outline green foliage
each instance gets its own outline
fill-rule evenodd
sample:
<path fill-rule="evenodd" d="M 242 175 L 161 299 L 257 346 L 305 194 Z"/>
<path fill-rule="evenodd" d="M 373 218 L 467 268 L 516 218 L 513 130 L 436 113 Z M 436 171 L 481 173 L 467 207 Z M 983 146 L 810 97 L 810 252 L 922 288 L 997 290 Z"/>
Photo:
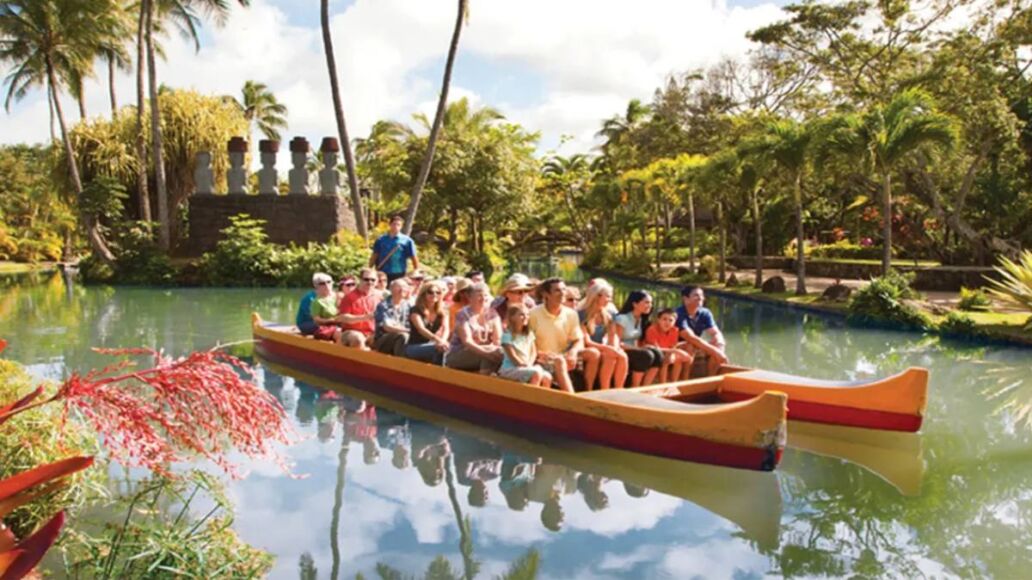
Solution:
<path fill-rule="evenodd" d="M 960 292 L 960 299 L 958 303 L 958 309 L 968 311 L 987 311 L 992 307 L 992 302 L 989 296 L 984 289 L 979 288 L 969 289 L 965 287 L 961 287 Z"/>
<path fill-rule="evenodd" d="M 873 279 L 870 283 L 853 293 L 848 304 L 848 314 L 847 319 L 851 324 L 906 329 L 928 329 L 931 323 L 927 316 L 905 300 L 917 298 L 917 293 L 910 288 L 914 274 L 906 275 L 891 269 L 887 275 Z"/>
<path fill-rule="evenodd" d="M 167 255 L 160 250 L 156 238 L 157 222 L 128 222 L 120 224 L 111 241 L 117 258 L 114 264 L 108 265 L 91 254 L 80 262 L 80 279 L 87 284 L 106 284 L 163 286 L 174 284 L 178 278 L 178 273 Z"/>
<path fill-rule="evenodd" d="M 698 270 L 701 276 L 708 281 L 716 280 L 719 273 L 719 262 L 717 256 L 707 255 L 700 258 Z"/>
<path fill-rule="evenodd" d="M 639 276 L 643 277 L 650 276 L 653 272 L 653 263 L 652 256 L 646 249 L 636 245 L 629 253 L 628 257 L 624 258 L 617 252 L 613 251 L 607 252 L 601 261 L 600 266 L 602 269 L 618 273 L 627 276 Z"/>
<path fill-rule="evenodd" d="M 72 531 L 62 547 L 70 576 L 93 578 L 256 578 L 267 574 L 273 562 L 272 556 L 243 542 L 232 529 L 232 507 L 218 482 L 210 476 L 194 471 L 189 477 L 175 480 L 157 477 L 133 483 L 134 491 L 118 499 L 116 505 L 124 511 L 117 524 L 101 526 L 97 535 L 89 535 L 77 530 Z M 199 498 L 210 500 L 215 504 L 203 517 L 194 516 L 190 510 Z"/>
<path fill-rule="evenodd" d="M 1005 257 L 1000 257 L 1000 264 L 994 267 L 1001 276 L 1002 280 L 988 279 L 990 286 L 989 292 L 995 297 L 1032 313 L 1032 250 L 1024 250 L 1017 262 L 1011 260 Z M 1024 328 L 1032 330 L 1032 316 Z"/>
<path fill-rule="evenodd" d="M 98 219 L 119 220 L 121 216 L 124 202 L 128 197 L 126 187 L 113 177 L 99 175 L 84 184 L 83 192 L 78 201 L 79 203 L 78 209 L 82 215 L 91 216 Z"/>
<path fill-rule="evenodd" d="M 937 325 L 937 330 L 943 335 L 955 337 L 976 337 L 982 334 L 976 322 L 969 316 L 963 313 L 952 311 Z"/>
<path fill-rule="evenodd" d="M 813 258 L 840 259 L 880 259 L 882 254 L 882 248 L 879 246 L 863 246 L 844 240 L 830 244 L 816 246 L 809 251 L 809 256 Z"/>
<path fill-rule="evenodd" d="M 16 145 L 0 147 L 0 260 L 32 262 L 57 259 L 61 257 L 64 233 L 73 230 L 75 226 L 74 209 L 61 195 L 50 179 L 50 170 L 54 155 L 50 147 Z"/>
<path fill-rule="evenodd" d="M 93 455 L 98 451 L 99 442 L 93 433 L 74 420 L 65 420 L 59 406 L 47 405 L 20 414 L 11 419 L 0 428 L 0 480 L 23 471 L 75 455 Z M 47 494 L 17 509 L 4 519 L 17 537 L 24 537 L 59 510 L 68 508 L 79 509 L 88 498 L 103 494 L 103 469 L 91 469 L 71 478 L 70 483 L 55 493 Z M 0 358 L 0 407 L 13 402 L 37 387 L 34 380 L 16 363 Z M 46 394 L 53 394 L 55 387 L 46 383 Z"/>

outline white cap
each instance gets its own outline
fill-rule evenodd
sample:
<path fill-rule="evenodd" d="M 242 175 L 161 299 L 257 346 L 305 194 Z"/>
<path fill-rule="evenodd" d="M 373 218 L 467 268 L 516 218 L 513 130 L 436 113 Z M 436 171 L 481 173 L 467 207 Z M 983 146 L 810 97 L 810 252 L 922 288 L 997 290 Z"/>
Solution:
<path fill-rule="evenodd" d="M 312 280 L 312 285 L 317 286 L 323 283 L 328 283 L 332 284 L 333 280 L 327 273 L 318 272 L 313 275 Z"/>

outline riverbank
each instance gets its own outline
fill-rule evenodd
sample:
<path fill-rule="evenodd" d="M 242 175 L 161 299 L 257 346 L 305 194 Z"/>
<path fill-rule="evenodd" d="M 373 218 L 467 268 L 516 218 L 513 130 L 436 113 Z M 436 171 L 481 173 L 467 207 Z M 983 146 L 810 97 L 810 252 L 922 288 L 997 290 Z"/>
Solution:
<path fill-rule="evenodd" d="M 923 311 L 933 324 L 925 332 L 942 336 L 949 339 L 983 343 L 1002 344 L 1032 348 L 1032 333 L 1022 328 L 1030 316 L 1026 313 L 1016 312 L 969 312 L 950 308 L 949 313 L 942 310 L 956 305 L 959 300 L 959 293 L 935 292 L 926 303 L 934 307 Z M 778 293 L 765 293 L 752 286 L 752 275 L 741 277 L 737 286 L 727 286 L 712 282 L 699 283 L 709 294 L 771 305 L 797 311 L 807 312 L 846 320 L 848 313 L 848 303 L 822 300 L 821 295 L 824 289 L 836 283 L 836 279 L 807 277 L 807 285 L 811 292 L 802 296 L 795 295 L 793 291 Z M 625 276 L 617 272 L 585 268 L 591 275 L 633 282 L 652 284 L 677 289 L 685 284 L 677 278 L 669 276 L 649 277 L 639 277 Z M 968 327 L 942 326 L 950 312 L 956 312 L 968 317 L 973 323 Z M 778 272 L 785 280 L 785 288 L 795 288 L 795 276 Z M 865 285 L 868 281 L 842 281 L 855 290 Z"/>
<path fill-rule="evenodd" d="M 33 272 L 48 272 L 55 270 L 55 264 L 47 262 L 39 263 L 27 263 L 4 261 L 0 261 L 0 274 L 19 274 Z"/>

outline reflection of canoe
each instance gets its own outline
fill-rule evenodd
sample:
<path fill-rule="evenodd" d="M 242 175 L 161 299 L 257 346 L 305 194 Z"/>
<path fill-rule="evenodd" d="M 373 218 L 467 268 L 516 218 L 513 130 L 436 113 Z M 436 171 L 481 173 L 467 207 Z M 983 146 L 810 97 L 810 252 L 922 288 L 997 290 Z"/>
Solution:
<path fill-rule="evenodd" d="M 429 422 L 456 432 L 493 443 L 507 450 L 531 457 L 540 457 L 543 463 L 559 464 L 580 472 L 604 477 L 687 500 L 741 528 L 745 536 L 764 549 L 777 547 L 782 503 L 778 481 L 775 474 L 747 471 L 680 461 L 625 451 L 536 433 L 512 432 L 485 427 L 429 411 L 425 408 L 393 399 L 343 383 L 313 376 L 306 372 L 261 360 L 262 364 L 272 371 L 358 399 L 364 399 L 370 404 L 388 409 L 412 419 Z"/>
<path fill-rule="evenodd" d="M 746 401 L 713 405 L 688 404 L 647 396 L 634 401 L 608 401 L 552 390 L 531 387 L 503 379 L 444 368 L 404 358 L 348 348 L 299 336 L 292 327 L 265 325 L 255 313 L 253 327 L 257 353 L 268 360 L 288 364 L 328 378 L 368 381 L 392 392 L 451 413 L 472 413 L 481 421 L 505 421 L 598 444 L 656 456 L 750 469 L 772 470 L 778 462 L 784 445 L 786 396 L 780 393 L 763 393 Z"/>
<path fill-rule="evenodd" d="M 789 398 L 788 416 L 790 420 L 887 430 L 915 432 L 920 429 L 927 398 L 928 370 L 921 368 L 911 368 L 887 378 L 852 382 L 819 380 L 768 371 L 725 367 L 721 375 L 690 381 L 630 389 L 591 392 L 583 396 L 602 400 L 623 401 L 639 400 L 646 395 L 671 400 L 687 402 L 711 401 L 724 402 L 748 400 L 763 393 L 775 391 L 785 393 Z"/>
<path fill-rule="evenodd" d="M 789 447 L 824 456 L 841 459 L 857 465 L 877 475 L 907 496 L 915 496 L 919 494 L 925 468 L 920 435 L 913 433 L 892 432 L 813 423 L 795 422 L 790 425 Z"/>

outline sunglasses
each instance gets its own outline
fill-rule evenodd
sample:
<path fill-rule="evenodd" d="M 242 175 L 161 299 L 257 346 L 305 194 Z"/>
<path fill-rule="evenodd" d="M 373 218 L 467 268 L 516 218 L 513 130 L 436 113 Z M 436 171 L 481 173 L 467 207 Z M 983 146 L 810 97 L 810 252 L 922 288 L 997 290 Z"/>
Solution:
<path fill-rule="evenodd" d="M 430 290 L 432 291 L 428 291 L 427 294 L 432 295 L 441 295 L 442 293 L 441 291 L 437 290 Z"/>
<path fill-rule="evenodd" d="M 341 285 L 344 286 L 354 286 L 357 284 L 353 281 L 348 281 L 346 282 L 342 282 Z"/>
<path fill-rule="evenodd" d="M 320 281 L 322 282 L 318 282 L 317 285 L 328 285 L 333 283 L 330 281 Z"/>
<path fill-rule="evenodd" d="M 362 281 L 365 282 L 372 283 L 376 283 L 378 279 L 374 278 L 362 278 Z"/>
<path fill-rule="evenodd" d="M 578 300 L 574 297 L 567 297 L 565 300 L 565 302 L 574 303 Z"/>

